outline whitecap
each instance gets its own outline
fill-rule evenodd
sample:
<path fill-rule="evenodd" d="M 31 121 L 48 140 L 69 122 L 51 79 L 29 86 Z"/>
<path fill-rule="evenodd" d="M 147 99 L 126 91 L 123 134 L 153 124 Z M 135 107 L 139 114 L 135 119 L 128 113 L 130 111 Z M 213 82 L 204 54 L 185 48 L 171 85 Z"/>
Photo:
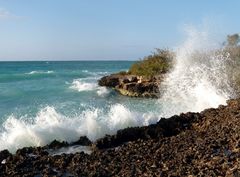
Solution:
<path fill-rule="evenodd" d="M 55 72 L 53 71 L 32 71 L 24 74 L 28 74 L 31 75 L 34 74 L 51 74 Z"/>
<path fill-rule="evenodd" d="M 19 117 L 9 116 L 7 120 L 3 124 L 2 130 L 0 133 L 0 150 L 7 149 L 13 152 L 20 148 L 28 146 L 41 146 L 45 145 L 49 143 L 55 139 L 61 141 L 73 142 L 78 140 L 80 136 L 87 136 L 91 141 L 95 141 L 95 140 L 104 136 L 107 134 L 114 134 L 120 129 L 135 126 L 139 126 L 148 125 L 151 123 L 156 122 L 160 119 L 156 115 L 144 114 L 143 115 L 136 112 L 130 111 L 126 106 L 119 104 L 114 104 L 107 111 L 103 109 L 96 108 L 88 109 L 78 114 L 74 117 L 65 116 L 60 113 L 53 107 L 48 106 L 38 112 L 35 117 L 24 117 L 26 118 Z M 152 118 L 148 117 L 151 116 Z"/>
<path fill-rule="evenodd" d="M 110 91 L 105 87 L 99 87 L 98 86 L 97 91 L 98 96 L 102 96 L 103 97 L 109 94 Z"/>
<path fill-rule="evenodd" d="M 80 79 L 77 79 L 73 80 L 73 81 L 70 87 L 70 88 L 76 90 L 80 92 L 84 91 L 88 91 L 95 90 L 97 88 L 97 84 L 95 83 L 93 83 L 85 82 Z"/>
<path fill-rule="evenodd" d="M 96 80 L 95 78 L 83 78 L 79 79 L 74 79 L 72 83 L 71 84 L 70 89 L 77 90 L 78 92 L 89 91 L 96 91 L 97 95 L 103 97 L 109 94 L 109 90 L 105 87 L 98 86 L 96 82 Z M 89 80 L 93 80 L 93 81 L 89 81 Z M 94 80 L 95 82 L 93 82 Z"/>

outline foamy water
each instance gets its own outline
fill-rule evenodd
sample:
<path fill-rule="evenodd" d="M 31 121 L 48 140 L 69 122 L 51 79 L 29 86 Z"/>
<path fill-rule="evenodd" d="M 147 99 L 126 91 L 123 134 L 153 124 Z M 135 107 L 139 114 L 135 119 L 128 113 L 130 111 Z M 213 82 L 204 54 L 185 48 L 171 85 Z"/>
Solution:
<path fill-rule="evenodd" d="M 103 96 L 105 96 L 110 93 L 109 89 L 108 89 L 105 87 L 98 86 L 98 83 L 97 85 L 96 81 L 92 83 L 90 82 L 84 81 L 84 79 L 75 79 L 71 84 L 70 88 L 78 91 L 79 92 L 96 91 L 97 95 L 105 97 Z"/>
<path fill-rule="evenodd" d="M 33 68 L 31 72 L 25 72 L 26 68 L 22 68 L 22 72 L 31 75 L 38 73 L 47 75 L 44 77 L 15 78 L 9 81 L 5 78 L 0 94 L 1 117 L 0 122 L 2 122 L 0 129 L 0 150 L 7 149 L 13 152 L 22 147 L 29 146 L 42 146 L 47 144 L 54 140 L 65 141 L 70 142 L 78 140 L 80 136 L 86 136 L 93 141 L 108 134 L 115 134 L 117 130 L 129 127 L 147 125 L 155 123 L 162 117 L 167 117 L 184 112 L 193 111 L 201 111 L 206 108 L 212 107 L 216 107 L 221 104 L 225 104 L 227 99 L 231 97 L 232 91 L 229 85 L 226 70 L 226 64 L 229 60 L 228 56 L 219 53 L 209 52 L 219 47 L 217 43 L 204 31 L 200 31 L 190 28 L 187 32 L 188 36 L 184 43 L 177 48 L 176 52 L 175 67 L 166 77 L 160 88 L 163 95 L 159 100 L 130 98 L 118 95 L 109 89 L 97 85 L 97 80 L 107 74 L 127 70 L 132 62 L 57 62 L 39 63 L 35 69 L 36 64 L 28 63 L 29 67 Z M 12 71 L 12 64 L 8 64 L 9 70 Z M 13 66 L 19 68 L 19 62 Z M 54 73 L 54 77 L 49 76 L 50 73 Z"/>
<path fill-rule="evenodd" d="M 104 111 L 99 109 L 87 110 L 83 112 L 75 117 L 67 117 L 59 113 L 52 107 L 47 107 L 39 111 L 36 117 L 31 118 L 22 118 L 10 117 L 5 121 L 3 126 L 5 131 L 1 133 L 0 140 L 0 145 L 1 149 L 8 149 L 14 151 L 19 148 L 26 146 L 41 146 L 45 145 L 55 139 L 61 141 L 65 141 L 72 142 L 78 140 L 79 137 L 86 135 L 90 140 L 94 141 L 99 138 L 103 137 L 106 134 L 114 134 L 117 130 L 128 127 L 148 125 L 155 122 L 159 120 L 158 116 L 151 116 L 147 114 L 140 115 L 139 113 L 131 111 L 124 106 L 120 104 L 116 104 L 111 106 L 107 113 L 104 113 Z M 26 120 L 33 120 L 29 121 Z"/>
<path fill-rule="evenodd" d="M 50 74 L 55 72 L 53 71 L 32 71 L 25 74 L 31 74 L 29 75 L 36 74 Z"/>

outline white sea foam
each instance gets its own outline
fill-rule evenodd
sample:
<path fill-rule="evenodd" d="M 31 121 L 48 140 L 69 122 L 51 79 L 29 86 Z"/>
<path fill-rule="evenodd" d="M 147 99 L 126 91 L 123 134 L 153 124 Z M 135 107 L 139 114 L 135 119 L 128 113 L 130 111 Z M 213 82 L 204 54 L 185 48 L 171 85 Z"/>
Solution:
<path fill-rule="evenodd" d="M 100 85 L 97 89 L 97 93 L 99 96 L 103 96 L 103 97 L 109 94 L 109 90 L 105 87 L 100 87 Z"/>
<path fill-rule="evenodd" d="M 24 73 L 27 74 L 31 75 L 34 74 L 50 74 L 55 72 L 53 71 L 32 71 L 28 73 Z"/>
<path fill-rule="evenodd" d="M 90 91 L 96 91 L 97 95 L 99 96 L 103 96 L 103 97 L 107 95 L 109 92 L 109 90 L 105 87 L 101 87 L 97 85 L 95 77 L 94 80 L 96 82 L 89 81 L 89 78 L 84 78 L 82 79 L 77 79 L 73 80 L 72 84 L 71 84 L 70 88 L 79 91 L 77 92 Z"/>
<path fill-rule="evenodd" d="M 13 152 L 17 149 L 27 146 L 40 146 L 45 145 L 49 143 L 55 139 L 62 141 L 66 141 L 70 142 L 78 140 L 79 136 L 85 135 L 91 140 L 93 141 L 107 134 L 114 134 L 118 129 L 134 126 L 139 126 L 151 124 L 153 120 L 155 122 L 160 119 L 156 115 L 149 118 L 150 115 L 145 114 L 141 116 L 139 113 L 133 112 L 128 109 L 124 106 L 120 104 L 115 104 L 110 107 L 106 114 L 103 109 L 94 108 L 96 109 L 86 110 L 79 114 L 75 117 L 67 117 L 57 112 L 54 107 L 47 107 L 39 111 L 35 117 L 30 117 L 26 118 L 16 117 L 11 116 L 7 119 L 3 125 L 3 129 L 0 133 L 0 150 L 7 149 Z"/>
<path fill-rule="evenodd" d="M 53 156 L 58 155 L 60 155 L 64 153 L 67 154 L 80 152 L 84 152 L 88 154 L 91 154 L 92 151 L 91 151 L 90 147 L 86 146 L 74 145 L 75 146 L 65 147 L 55 150 L 49 150 L 49 154 Z"/>
<path fill-rule="evenodd" d="M 98 71 L 92 72 L 88 70 L 82 70 L 83 73 L 86 73 L 92 76 L 94 76 L 100 78 L 98 77 L 106 75 L 110 74 L 110 73 L 106 71 L 102 72 L 104 71 Z"/>
<path fill-rule="evenodd" d="M 97 84 L 96 83 L 92 83 L 86 82 L 80 79 L 75 79 L 72 83 L 70 87 L 72 89 L 76 90 L 80 92 L 85 91 L 91 91 L 96 89 L 97 88 Z"/>
<path fill-rule="evenodd" d="M 172 71 L 166 76 L 165 80 L 161 85 L 161 94 L 163 91 L 163 96 L 158 100 L 159 110 L 143 114 L 121 104 L 113 104 L 106 111 L 102 108 L 96 108 L 88 109 L 80 113 L 76 113 L 75 117 L 69 117 L 60 113 L 53 107 L 46 107 L 42 109 L 33 117 L 19 117 L 9 116 L 3 125 L 0 135 L 0 150 L 7 149 L 13 152 L 19 148 L 27 146 L 40 146 L 45 145 L 56 139 L 62 141 L 66 141 L 70 142 L 78 140 L 79 137 L 85 135 L 92 141 L 102 137 L 106 134 L 114 134 L 118 129 L 134 126 L 139 126 L 148 125 L 157 122 L 162 117 L 168 117 L 182 112 L 193 111 L 200 111 L 209 107 L 216 107 L 220 104 L 225 104 L 227 99 L 230 98 L 232 90 L 228 83 L 228 79 L 226 71 L 226 64 L 229 60 L 228 56 L 218 53 L 210 52 L 210 50 L 215 49 L 218 45 L 210 39 L 207 32 L 200 32 L 194 29 L 188 29 L 188 39 L 178 48 L 176 58 L 176 64 Z M 109 92 L 105 87 L 99 87 L 96 83 L 96 78 L 87 78 L 83 79 L 77 79 L 72 81 L 70 88 L 80 92 L 87 91 L 94 91 L 101 96 Z M 196 58 L 196 51 L 198 54 Z"/>

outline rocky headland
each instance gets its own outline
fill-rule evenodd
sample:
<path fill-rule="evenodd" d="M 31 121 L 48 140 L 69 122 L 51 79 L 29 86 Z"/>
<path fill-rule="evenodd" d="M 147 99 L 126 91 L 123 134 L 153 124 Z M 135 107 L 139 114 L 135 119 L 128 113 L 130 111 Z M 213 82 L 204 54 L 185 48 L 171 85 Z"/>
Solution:
<path fill-rule="evenodd" d="M 127 72 L 124 71 L 106 76 L 102 77 L 98 82 L 99 86 L 104 86 L 112 88 L 121 94 L 126 96 L 135 97 L 155 98 L 159 98 L 161 95 L 159 87 L 165 76 L 173 67 L 173 60 L 175 55 L 172 51 L 160 49 L 156 49 L 156 51 L 151 55 L 147 56 L 140 60 L 133 63 L 130 67 Z"/>
<path fill-rule="evenodd" d="M 159 86 L 163 79 L 163 76 L 156 76 L 149 78 L 147 78 L 140 76 L 129 74 L 110 74 L 112 75 L 102 77 L 97 83 L 101 86 L 105 86 L 111 88 L 112 88 L 121 94 L 126 96 L 135 97 L 155 98 L 159 98 L 160 97 L 160 93 Z"/>
<path fill-rule="evenodd" d="M 108 135 L 94 142 L 89 141 L 86 137 L 81 137 L 78 141 L 71 144 L 55 141 L 44 147 L 28 147 L 17 150 L 16 154 L 12 154 L 5 150 L 0 152 L 0 176 L 13 176 L 17 177 L 28 176 L 234 176 L 236 177 L 240 175 L 240 99 L 234 99 L 227 102 L 227 106 L 220 105 L 217 109 L 210 108 L 198 113 L 188 113 L 177 115 L 167 119 L 163 118 L 155 124 L 143 127 L 136 127 L 120 130 L 114 135 Z M 89 154 L 82 152 L 71 154 L 64 154 L 53 155 L 49 153 L 49 149 L 57 149 L 72 146 L 77 144 L 87 146 L 93 151 Z"/>

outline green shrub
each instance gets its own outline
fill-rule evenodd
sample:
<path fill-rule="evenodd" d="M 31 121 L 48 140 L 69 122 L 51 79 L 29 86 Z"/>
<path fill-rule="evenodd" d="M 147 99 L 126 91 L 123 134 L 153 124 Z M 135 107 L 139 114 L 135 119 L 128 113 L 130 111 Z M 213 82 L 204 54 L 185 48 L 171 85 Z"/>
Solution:
<path fill-rule="evenodd" d="M 122 75 L 126 75 L 129 74 L 125 71 L 121 71 L 116 74 Z"/>
<path fill-rule="evenodd" d="M 139 76 L 152 77 L 156 75 L 163 74 L 169 71 L 172 66 L 173 59 L 174 57 L 174 53 L 168 50 L 158 49 L 156 49 L 156 50 L 153 54 L 143 58 L 142 60 L 138 61 L 131 66 L 128 73 L 131 74 L 137 75 Z"/>

